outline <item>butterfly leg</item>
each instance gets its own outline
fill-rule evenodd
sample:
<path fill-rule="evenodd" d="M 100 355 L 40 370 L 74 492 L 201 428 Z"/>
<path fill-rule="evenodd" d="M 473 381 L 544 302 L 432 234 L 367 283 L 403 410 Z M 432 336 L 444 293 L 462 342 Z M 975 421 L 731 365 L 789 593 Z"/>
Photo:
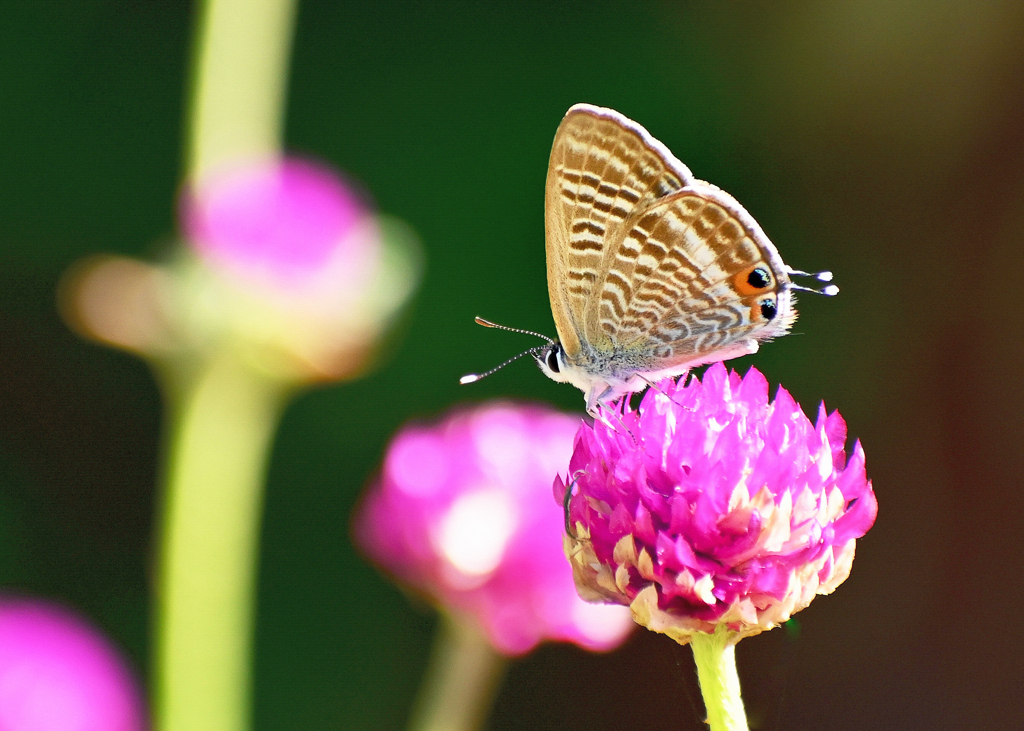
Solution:
<path fill-rule="evenodd" d="M 619 431 L 616 427 L 606 416 L 603 409 L 602 411 L 599 404 L 593 412 L 588 410 L 588 414 L 593 417 L 595 421 L 599 421 L 605 425 L 609 429 L 613 431 Z M 617 422 L 624 427 L 621 423 L 620 419 L 616 418 Z"/>
<path fill-rule="evenodd" d="M 638 374 L 638 377 L 642 379 L 651 389 L 663 395 L 676 405 L 689 411 L 693 410 L 681 404 L 670 396 L 654 382 L 649 380 L 643 376 Z M 680 387 L 685 386 L 686 379 L 690 376 L 690 371 L 687 371 L 682 374 L 682 383 Z"/>
<path fill-rule="evenodd" d="M 587 394 L 586 407 L 586 412 L 595 418 L 598 418 L 599 408 L 606 398 L 611 395 L 613 388 L 609 385 L 598 382 L 591 387 Z M 603 390 L 600 386 L 604 386 Z"/>
<path fill-rule="evenodd" d="M 624 423 L 622 419 L 623 414 L 621 412 L 622 398 L 611 405 L 603 401 L 599 401 L 593 412 L 588 412 L 596 421 L 600 421 L 607 428 L 614 432 L 626 433 L 636 444 L 636 438 Z M 609 421 L 609 414 L 614 421 Z"/>

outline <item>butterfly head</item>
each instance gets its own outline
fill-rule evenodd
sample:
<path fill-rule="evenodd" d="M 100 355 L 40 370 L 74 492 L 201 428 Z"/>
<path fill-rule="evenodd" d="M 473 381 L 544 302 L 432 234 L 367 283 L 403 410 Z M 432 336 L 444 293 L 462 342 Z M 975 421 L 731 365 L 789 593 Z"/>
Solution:
<path fill-rule="evenodd" d="M 569 382 L 566 374 L 567 368 L 564 349 L 558 341 L 554 341 L 536 351 L 533 355 L 543 373 L 553 380 L 560 382 Z"/>
<path fill-rule="evenodd" d="M 587 410 L 592 414 L 598 401 L 610 401 L 628 392 L 640 390 L 646 386 L 631 374 L 629 378 L 624 380 L 611 377 L 601 369 L 588 368 L 583 365 L 572 362 L 561 343 L 556 340 L 537 349 L 533 354 L 542 372 L 556 382 L 569 383 L 584 392 L 587 400 Z"/>
<path fill-rule="evenodd" d="M 555 340 L 533 353 L 534 357 L 543 373 L 556 382 L 572 384 L 586 393 L 591 391 L 600 382 L 602 389 L 606 386 L 601 378 L 590 373 L 585 369 L 570 362 L 564 348 L 561 343 Z"/>
<path fill-rule="evenodd" d="M 540 348 L 533 354 L 542 372 L 554 381 L 562 383 L 570 383 L 586 393 L 595 392 L 602 393 L 609 387 L 606 379 L 600 375 L 592 373 L 585 368 L 571 363 L 562 344 L 556 340 Z"/>

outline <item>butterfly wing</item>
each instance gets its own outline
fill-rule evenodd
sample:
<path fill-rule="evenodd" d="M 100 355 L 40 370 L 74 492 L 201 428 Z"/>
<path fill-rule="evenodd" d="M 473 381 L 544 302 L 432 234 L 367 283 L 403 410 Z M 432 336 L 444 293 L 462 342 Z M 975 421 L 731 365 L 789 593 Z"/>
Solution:
<path fill-rule="evenodd" d="M 692 182 L 692 173 L 642 127 L 612 110 L 582 104 L 571 107 L 557 130 L 550 157 L 546 188 L 546 246 L 549 298 L 560 342 L 571 360 L 579 354 L 584 339 L 593 348 L 609 350 L 617 329 L 604 330 L 591 313 L 604 296 L 603 287 L 608 287 L 609 259 L 617 256 L 613 241 L 620 247 L 631 227 L 627 223 L 639 209 L 647 209 L 656 201 Z"/>
<path fill-rule="evenodd" d="M 615 344 L 617 350 L 633 353 L 663 369 L 685 363 L 694 364 L 755 351 L 758 341 L 786 333 L 795 318 L 788 271 L 774 247 L 754 220 L 731 196 L 704 181 L 690 180 L 685 187 L 636 209 L 614 240 L 607 241 L 606 267 L 584 309 L 583 330 L 590 337 L 602 337 Z"/>

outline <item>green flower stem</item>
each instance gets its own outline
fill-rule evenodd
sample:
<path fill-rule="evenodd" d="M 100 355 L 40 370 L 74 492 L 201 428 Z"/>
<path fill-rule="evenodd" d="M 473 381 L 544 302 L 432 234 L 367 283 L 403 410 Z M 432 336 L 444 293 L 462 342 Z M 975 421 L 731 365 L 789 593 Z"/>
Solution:
<path fill-rule="evenodd" d="M 250 667 L 257 544 L 261 514 L 263 474 L 269 444 L 285 395 L 286 386 L 254 371 L 227 348 L 199 354 L 154 355 L 155 367 L 163 376 L 171 428 L 165 455 L 155 625 L 154 730 L 161 731 L 244 731 L 250 727 Z M 186 179 L 199 178 L 217 166 L 235 160 L 276 154 L 280 147 L 283 108 L 296 0 L 206 0 L 198 8 L 191 74 L 191 100 L 186 128 Z"/>
<path fill-rule="evenodd" d="M 280 150 L 283 109 L 287 83 L 288 60 L 293 32 L 296 0 L 207 0 L 200 8 L 194 42 L 186 163 L 189 178 L 198 178 L 221 163 L 276 154 Z"/>
<path fill-rule="evenodd" d="M 476 627 L 442 612 L 429 665 L 412 716 L 409 731 L 475 731 L 483 726 L 506 666 L 505 658 L 496 652 Z"/>
<path fill-rule="evenodd" d="M 735 659 L 735 635 L 723 626 L 719 626 L 714 634 L 695 633 L 690 640 L 697 669 L 699 682 L 707 713 L 707 722 L 711 731 L 749 731 L 741 695 Z"/>
<path fill-rule="evenodd" d="M 172 428 L 165 488 L 159 569 L 154 727 L 158 731 L 242 731 L 250 726 L 250 679 L 253 606 L 264 471 L 268 448 L 286 394 L 283 385 L 258 373 L 230 353 L 222 353 L 175 390 L 178 397 L 171 407 Z"/>

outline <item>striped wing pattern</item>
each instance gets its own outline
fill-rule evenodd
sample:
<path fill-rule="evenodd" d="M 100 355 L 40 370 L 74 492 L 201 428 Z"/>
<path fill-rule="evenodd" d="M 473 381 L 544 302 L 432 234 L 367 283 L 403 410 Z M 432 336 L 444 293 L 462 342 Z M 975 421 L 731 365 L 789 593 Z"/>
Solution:
<path fill-rule="evenodd" d="M 558 332 L 569 360 L 586 369 L 589 363 L 614 368 L 616 360 L 636 372 L 660 370 L 726 349 L 745 339 L 761 339 L 784 333 L 796 316 L 790 306 L 789 278 L 778 253 L 756 223 L 733 198 L 716 187 L 693 178 L 688 169 L 639 126 L 615 112 L 578 104 L 567 114 L 556 134 L 549 167 L 547 189 L 547 246 L 549 289 Z M 769 287 L 750 287 L 743 277 L 758 267 L 769 273 Z M 766 295 L 777 301 L 779 318 L 764 317 L 760 308 Z"/>
<path fill-rule="evenodd" d="M 773 331 L 781 325 L 761 317 L 758 305 L 765 291 L 747 292 L 737 291 L 736 275 L 760 265 L 773 270 L 751 232 L 725 206 L 705 195 L 684 189 L 637 213 L 637 220 L 620 242 L 610 242 L 609 249 L 615 250 L 615 259 L 589 306 L 587 326 L 603 332 L 622 349 L 648 351 L 661 363 L 682 362 L 727 346 L 768 327 Z M 786 277 L 785 272 L 775 272 L 776 282 Z"/>
<path fill-rule="evenodd" d="M 637 210 L 680 188 L 693 177 L 690 172 L 667 152 L 654 149 L 645 138 L 642 130 L 624 127 L 618 120 L 589 113 L 579 105 L 566 115 L 556 134 L 549 165 L 546 194 L 546 230 L 549 292 L 560 340 L 570 356 L 579 351 L 581 333 L 595 345 L 603 335 L 589 327 L 585 332 L 585 313 L 615 254 L 608 242 L 621 241 L 628 229 L 627 221 Z"/>

